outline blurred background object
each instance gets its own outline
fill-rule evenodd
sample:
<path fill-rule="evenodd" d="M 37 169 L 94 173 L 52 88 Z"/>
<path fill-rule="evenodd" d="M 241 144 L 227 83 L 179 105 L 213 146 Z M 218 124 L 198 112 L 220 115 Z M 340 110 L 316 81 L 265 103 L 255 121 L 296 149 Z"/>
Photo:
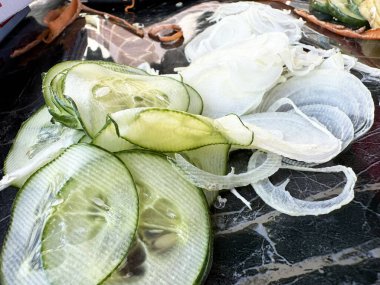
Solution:
<path fill-rule="evenodd" d="M 29 5 L 33 0 L 16 0 L 18 1 L 10 0 L 1 0 L 0 3 L 0 43 L 22 20 L 22 19 L 26 17 L 30 11 Z"/>
<path fill-rule="evenodd" d="M 0 42 L 19 24 L 22 20 L 23 19 L 27 16 L 30 11 L 30 7 L 28 6 L 25 7 L 25 8 L 13 15 L 6 20 L 1 23 L 0 24 Z"/>
<path fill-rule="evenodd" d="M 0 23 L 2 23 L 7 20 L 18 12 L 22 10 L 30 4 L 33 0 L 16 0 L 18 1 L 12 0 L 0 0 Z"/>

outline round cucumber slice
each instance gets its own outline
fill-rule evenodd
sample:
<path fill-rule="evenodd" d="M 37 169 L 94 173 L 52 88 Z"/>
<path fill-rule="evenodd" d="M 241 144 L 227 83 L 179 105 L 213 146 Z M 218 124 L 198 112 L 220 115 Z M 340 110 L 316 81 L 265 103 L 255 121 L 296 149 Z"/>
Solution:
<path fill-rule="evenodd" d="M 109 285 L 124 284 L 166 284 L 177 285 L 196 284 L 202 281 L 208 272 L 210 263 L 212 242 L 210 219 L 207 202 L 201 190 L 188 183 L 171 165 L 165 156 L 143 151 L 135 150 L 117 153 L 130 170 L 135 181 L 139 193 L 140 203 L 140 214 L 138 230 L 138 238 L 126 259 L 119 267 L 103 284 Z"/>
<path fill-rule="evenodd" d="M 39 284 L 98 284 L 108 276 L 120 263 L 126 254 L 134 238 L 137 225 L 138 211 L 138 200 L 135 185 L 125 165 L 112 154 L 97 147 L 85 144 L 78 144 L 69 148 L 59 157 L 35 173 L 24 185 L 17 196 L 12 214 L 11 223 L 3 249 L 1 261 L 1 284 Z"/>
<path fill-rule="evenodd" d="M 20 188 L 30 175 L 35 171 L 58 156 L 66 148 L 73 144 L 78 142 L 84 134 L 82 131 L 68 128 L 57 122 L 51 123 L 52 117 L 45 105 L 37 111 L 27 120 L 23 123 L 19 130 L 12 146 L 6 158 L 4 165 L 4 178 L 0 183 L 0 190 L 10 185 Z"/>
<path fill-rule="evenodd" d="M 66 126 L 77 129 L 81 129 L 83 124 L 78 116 L 76 107 L 72 100 L 64 95 L 64 85 L 65 78 L 70 69 L 75 66 L 81 64 L 95 64 L 116 72 L 128 74 L 143 75 L 148 75 L 146 72 L 140 69 L 125 65 L 104 61 L 90 61 L 72 60 L 58 63 L 52 67 L 47 72 L 43 74 L 43 81 L 42 86 L 44 98 L 51 114 L 60 122 Z"/>
<path fill-rule="evenodd" d="M 179 82 L 171 78 L 151 75 L 129 74 L 118 72 L 110 69 L 99 64 L 90 62 L 91 63 L 84 63 L 73 66 L 67 73 L 64 79 L 63 89 L 62 94 L 70 98 L 75 103 L 83 128 L 92 138 L 102 129 L 106 122 L 106 118 L 108 114 L 125 109 L 144 107 L 156 107 L 174 109 L 186 111 L 189 105 L 189 96 L 185 87 Z"/>

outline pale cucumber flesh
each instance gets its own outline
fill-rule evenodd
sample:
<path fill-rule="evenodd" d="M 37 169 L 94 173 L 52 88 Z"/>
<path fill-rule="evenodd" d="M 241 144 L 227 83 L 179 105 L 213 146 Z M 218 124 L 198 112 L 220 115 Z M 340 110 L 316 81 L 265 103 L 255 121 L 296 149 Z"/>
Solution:
<path fill-rule="evenodd" d="M 57 122 L 52 124 L 52 117 L 45 105 L 38 110 L 26 121 L 22 125 L 19 130 L 12 146 L 8 154 L 4 164 L 4 173 L 9 176 L 12 180 L 11 184 L 17 187 L 21 187 L 28 177 L 35 171 L 59 155 L 64 149 L 77 142 L 84 136 L 84 132 L 74 129 L 68 128 Z"/>
<path fill-rule="evenodd" d="M 125 151 L 117 154 L 130 170 L 138 189 L 140 201 L 140 213 L 139 226 L 137 232 L 138 238 L 125 261 L 121 265 L 104 283 L 108 285 L 123 284 L 164 284 L 181 285 L 201 283 L 208 271 L 210 264 L 212 246 L 211 227 L 207 204 L 202 192 L 185 180 L 179 174 L 170 164 L 165 156 L 145 151 Z"/>
<path fill-rule="evenodd" d="M 126 254 L 134 238 L 138 215 L 138 201 L 135 185 L 125 165 L 113 155 L 97 147 L 85 144 L 79 144 L 71 147 L 56 159 L 35 173 L 26 183 L 19 192 L 13 208 L 10 227 L 3 248 L 1 260 L 1 284 L 33 285 L 50 284 L 97 284 L 107 277 L 122 260 Z"/>

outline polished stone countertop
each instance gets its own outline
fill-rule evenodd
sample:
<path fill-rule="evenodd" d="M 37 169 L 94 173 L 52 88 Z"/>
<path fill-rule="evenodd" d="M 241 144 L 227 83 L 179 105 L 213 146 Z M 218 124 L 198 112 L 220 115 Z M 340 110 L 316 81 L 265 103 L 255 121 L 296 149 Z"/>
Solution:
<path fill-rule="evenodd" d="M 214 241 L 213 264 L 205 284 L 251 284 L 292 285 L 380 284 L 380 110 L 378 102 L 380 94 L 380 78 L 369 77 L 364 74 L 355 73 L 372 92 L 375 103 L 375 122 L 371 130 L 332 161 L 330 165 L 341 164 L 352 168 L 358 176 L 354 200 L 349 204 L 327 215 L 317 216 L 293 217 L 277 212 L 261 201 L 250 187 L 243 187 L 238 191 L 252 203 L 251 211 L 234 196 L 227 191 L 221 195 L 228 203 L 211 208 L 215 236 Z M 26 42 L 43 29 L 42 17 L 47 10 L 60 2 L 56 0 L 47 4 L 35 5 L 31 13 L 0 45 L 0 160 L 1 166 L 22 122 L 44 103 L 41 91 L 41 75 L 57 62 L 74 59 L 102 59 L 133 65 L 146 61 L 163 73 L 172 72 L 174 67 L 187 65 L 182 45 L 175 47 L 164 46 L 146 37 L 138 38 L 122 28 L 102 19 L 90 18 L 85 25 L 84 18 L 79 18 L 59 37 L 50 45 L 43 44 L 17 58 L 10 59 L 9 55 L 14 48 Z M 96 8 L 106 9 L 113 14 L 126 16 L 128 20 L 148 26 L 159 23 L 179 23 L 188 27 L 186 32 L 192 34 L 205 27 L 205 19 L 212 14 L 219 2 L 211 1 L 184 1 L 180 4 L 174 1 L 158 2 L 140 1 L 132 14 L 124 15 L 121 5 L 97 5 Z M 361 62 L 374 67 L 380 67 L 380 41 L 363 41 L 350 39 L 335 35 L 311 24 L 306 24 L 303 42 L 324 48 L 337 47 L 347 54 L 357 57 Z M 336 174 L 306 174 L 295 171 L 284 171 L 273 176 L 274 181 L 283 181 L 285 177 L 292 176 L 292 181 L 287 188 L 292 194 L 305 199 L 321 199 L 333 196 L 340 189 L 335 186 L 341 177 Z M 15 187 L 0 192 L 0 244 L 2 244 L 10 219 L 10 209 L 16 193 Z M 231 152 L 231 165 L 238 167 L 248 160 L 250 153 L 243 151 Z M 299 0 L 291 3 L 295 6 L 307 8 L 307 2 Z M 285 8 L 281 3 L 271 3 L 274 7 Z"/>

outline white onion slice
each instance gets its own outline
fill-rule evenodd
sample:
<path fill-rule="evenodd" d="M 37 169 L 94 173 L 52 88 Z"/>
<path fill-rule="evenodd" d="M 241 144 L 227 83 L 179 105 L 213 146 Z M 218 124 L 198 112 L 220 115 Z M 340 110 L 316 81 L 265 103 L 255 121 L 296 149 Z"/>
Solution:
<path fill-rule="evenodd" d="M 239 1 L 241 2 L 229 3 L 220 5 L 208 19 L 209 22 L 218 22 L 222 20 L 224 18 L 228 16 L 236 15 L 240 14 L 250 8 L 251 4 L 251 3 L 247 2 Z"/>
<path fill-rule="evenodd" d="M 204 103 L 203 115 L 213 118 L 217 118 L 232 113 L 239 115 L 243 114 L 258 106 L 262 100 L 262 96 L 278 82 L 281 77 L 284 63 L 280 55 L 289 45 L 287 36 L 282 33 L 269 33 L 255 37 L 255 36 L 240 42 L 234 46 L 221 48 L 205 55 L 199 58 L 180 71 L 184 81 L 198 91 L 202 98 Z"/>
<path fill-rule="evenodd" d="M 292 16 L 290 10 L 283 10 L 275 9 L 268 5 L 260 3 L 250 2 L 252 6 L 240 15 L 247 18 L 255 34 L 262 34 L 272 32 L 280 32 L 284 33 L 288 36 L 290 43 L 296 43 L 301 39 L 302 35 L 302 28 L 305 22 L 301 18 L 297 18 Z"/>
<path fill-rule="evenodd" d="M 189 62 L 192 62 L 203 55 L 225 46 L 234 44 L 241 40 L 248 38 L 252 35 L 259 35 L 274 32 L 282 32 L 289 38 L 290 43 L 295 43 L 301 38 L 302 34 L 301 29 L 304 23 L 303 19 L 298 19 L 291 16 L 288 11 L 282 11 L 260 3 L 253 3 L 242 2 L 240 3 L 233 3 L 221 5 L 216 11 L 213 16 L 209 18 L 209 21 L 217 21 L 217 23 L 209 27 L 192 39 L 185 48 L 185 55 Z"/>
<path fill-rule="evenodd" d="M 342 142 L 342 150 L 346 148 L 354 139 L 354 129 L 351 121 L 347 115 L 338 108 L 332 106 L 319 104 L 309 105 L 305 105 L 298 108 L 293 101 L 288 98 L 281 98 L 272 104 L 268 111 L 283 112 L 292 112 L 297 113 L 309 120 L 316 120 L 322 125 L 332 134 L 338 139 Z"/>
<path fill-rule="evenodd" d="M 312 50 L 308 52 L 304 50 L 302 46 L 292 46 L 287 50 L 283 50 L 282 57 L 288 69 L 288 76 L 302 76 L 307 74 L 318 66 L 323 62 L 323 57 L 319 53 Z"/>
<path fill-rule="evenodd" d="M 317 121 L 323 125 L 337 138 L 342 142 L 342 151 L 353 141 L 354 137 L 354 129 L 351 121 L 346 114 L 336 107 L 326 105 L 316 104 L 314 105 L 308 105 L 300 107 L 300 110 L 306 115 L 317 120 Z"/>
<path fill-rule="evenodd" d="M 294 216 L 317 215 L 327 214 L 334 210 L 338 209 L 347 204 L 354 198 L 354 187 L 356 180 L 356 176 L 352 169 L 340 165 L 336 166 L 321 168 L 311 168 L 292 166 L 283 166 L 282 168 L 292 169 L 299 171 L 324 172 L 325 173 L 342 172 L 345 174 L 347 181 L 341 193 L 337 197 L 322 201 L 306 201 L 295 198 L 285 189 L 289 181 L 289 179 L 277 186 L 274 186 L 269 179 L 265 179 L 252 185 L 252 186 L 256 192 L 264 202 L 273 208 L 283 213 Z M 250 161 L 249 169 L 255 168 L 256 162 L 254 161 Z"/>
<path fill-rule="evenodd" d="M 259 113 L 243 116 L 241 118 L 244 124 L 254 132 L 254 139 L 250 147 L 275 153 L 293 159 L 306 162 L 311 162 L 320 163 L 325 162 L 336 156 L 341 151 L 341 142 L 335 137 L 323 126 L 317 122 L 310 119 L 301 112 L 297 113 L 267 112 L 265 113 Z"/>
<path fill-rule="evenodd" d="M 299 107 L 306 105 L 321 104 L 336 107 L 345 113 L 351 120 L 355 130 L 355 138 L 358 138 L 368 131 L 374 122 L 374 105 L 370 91 L 367 88 L 358 78 L 346 71 L 334 69 L 333 70 L 325 69 L 318 69 L 311 72 L 305 76 L 296 76 L 281 84 L 272 89 L 264 98 L 259 110 L 265 111 L 276 101 L 281 98 L 286 97 L 290 99 Z"/>
<path fill-rule="evenodd" d="M 226 175 L 216 175 L 205 171 L 193 165 L 179 154 L 175 154 L 174 160 L 171 160 L 172 164 L 183 173 L 187 180 L 196 186 L 211 191 L 217 191 L 225 189 L 233 189 L 231 188 L 246 186 L 250 184 L 255 183 L 274 174 L 279 168 L 281 164 L 281 157 L 277 155 L 269 153 L 261 164 L 256 165 L 255 167 L 246 172 L 238 174 L 230 173 Z M 254 159 L 255 153 L 250 159 Z"/>
<path fill-rule="evenodd" d="M 240 17 L 235 16 L 233 17 L 227 17 L 220 22 L 214 25 L 207 28 L 201 33 L 195 37 L 186 45 L 185 50 L 185 55 L 188 61 L 192 62 L 203 55 L 214 50 L 221 48 L 230 44 L 235 43 L 248 38 L 252 35 L 251 30 L 248 24 L 244 19 Z"/>

